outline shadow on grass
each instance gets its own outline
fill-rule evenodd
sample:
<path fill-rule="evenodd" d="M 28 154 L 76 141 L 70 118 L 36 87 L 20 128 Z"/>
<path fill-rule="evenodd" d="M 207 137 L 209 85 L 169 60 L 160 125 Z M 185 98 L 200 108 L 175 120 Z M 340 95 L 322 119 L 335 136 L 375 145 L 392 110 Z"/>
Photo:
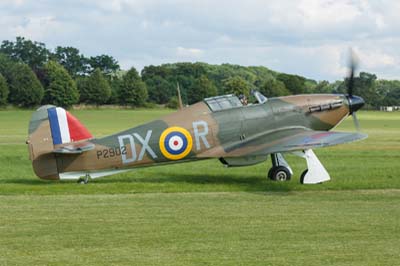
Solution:
<path fill-rule="evenodd" d="M 0 184 L 12 184 L 31 185 L 48 185 L 54 183 L 54 181 L 40 180 L 42 179 L 36 178 L 38 179 L 26 178 L 10 178 L 8 179 L 0 179 Z M 57 181 L 55 181 L 55 183 L 60 183 Z"/>
<path fill-rule="evenodd" d="M 287 192 L 292 190 L 292 187 L 289 182 L 275 182 L 261 178 L 258 176 L 245 176 L 243 177 L 228 175 L 219 176 L 210 174 L 190 174 L 175 173 L 173 174 L 167 174 L 162 177 L 157 177 L 156 175 L 148 177 L 139 177 L 137 178 L 130 176 L 111 178 L 99 179 L 92 181 L 99 184 L 118 183 L 130 184 L 134 183 L 139 184 L 175 184 L 180 186 L 191 185 L 198 185 L 199 190 L 201 190 L 201 186 L 215 185 L 221 188 L 216 191 L 223 191 L 225 186 L 227 191 L 235 190 L 238 191 L 274 191 Z"/>
<path fill-rule="evenodd" d="M 148 192 L 148 189 L 143 187 L 148 184 L 150 190 L 154 190 L 154 188 L 159 186 L 158 191 L 172 192 L 209 191 L 234 191 L 257 192 L 264 191 L 287 192 L 294 190 L 292 182 L 275 182 L 252 175 L 240 177 L 241 176 L 227 175 L 220 176 L 209 174 L 192 174 L 184 173 L 165 174 L 161 178 L 155 173 L 150 175 L 148 174 L 137 177 L 130 175 L 125 175 L 91 180 L 87 186 L 103 187 L 98 192 L 107 193 L 107 188 L 101 185 L 116 185 L 121 187 L 122 193 L 129 188 L 135 188 L 138 184 L 141 188 L 136 192 Z M 74 183 L 75 181 L 50 181 L 38 179 L 24 178 L 18 179 L 14 177 L 9 179 L 0 179 L 0 184 L 9 184 L 35 186 L 54 186 Z M 210 188 L 210 186 L 215 186 L 215 188 Z M 114 186 L 113 194 L 116 188 Z"/>

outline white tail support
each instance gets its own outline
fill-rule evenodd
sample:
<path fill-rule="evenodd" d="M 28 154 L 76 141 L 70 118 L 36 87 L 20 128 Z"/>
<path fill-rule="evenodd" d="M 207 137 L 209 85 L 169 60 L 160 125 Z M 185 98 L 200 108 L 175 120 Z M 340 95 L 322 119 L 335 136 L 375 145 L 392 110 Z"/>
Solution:
<path fill-rule="evenodd" d="M 329 174 L 325 168 L 311 149 L 300 152 L 296 152 L 295 154 L 306 159 L 308 170 L 306 174 L 304 175 L 303 184 L 315 184 L 325 182 L 330 180 L 330 178 Z"/>

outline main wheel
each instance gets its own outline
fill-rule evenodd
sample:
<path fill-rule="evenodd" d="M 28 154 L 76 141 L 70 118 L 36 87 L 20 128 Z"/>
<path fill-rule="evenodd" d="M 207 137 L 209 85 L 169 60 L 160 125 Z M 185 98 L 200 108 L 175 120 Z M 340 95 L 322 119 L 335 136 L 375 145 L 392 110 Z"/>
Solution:
<path fill-rule="evenodd" d="M 289 181 L 291 178 L 291 174 L 288 168 L 287 168 L 283 166 L 279 166 L 271 169 L 271 179 L 275 181 Z"/>
<path fill-rule="evenodd" d="M 304 184 L 304 179 L 306 174 L 308 173 L 308 169 L 307 169 L 303 171 L 300 177 L 300 183 L 303 184 Z"/>
<path fill-rule="evenodd" d="M 274 167 L 271 167 L 268 172 L 267 178 L 272 180 L 272 173 L 274 169 Z"/>

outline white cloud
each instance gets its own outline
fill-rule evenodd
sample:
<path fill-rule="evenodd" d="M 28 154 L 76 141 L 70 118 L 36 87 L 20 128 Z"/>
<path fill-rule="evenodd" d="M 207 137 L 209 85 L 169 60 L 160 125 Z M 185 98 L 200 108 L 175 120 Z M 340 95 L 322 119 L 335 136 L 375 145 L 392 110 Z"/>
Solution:
<path fill-rule="evenodd" d="M 394 66 L 399 63 L 394 56 L 392 56 L 382 51 L 378 50 L 359 50 L 357 47 L 355 50 L 358 55 L 359 58 L 362 58 L 362 63 L 366 68 L 373 69 Z"/>
<path fill-rule="evenodd" d="M 10 6 L 19 7 L 23 5 L 26 1 L 27 0 L 2 0 L 1 3 L 2 4 L 5 6 Z"/>
<path fill-rule="evenodd" d="M 205 52 L 200 49 L 192 48 L 185 48 L 180 46 L 176 48 L 176 53 L 178 57 L 184 60 L 187 59 L 197 59 L 201 57 L 203 54 Z"/>
<path fill-rule="evenodd" d="M 39 40 L 43 39 L 46 35 L 46 38 L 48 35 L 58 31 L 60 29 L 60 25 L 57 21 L 53 16 L 46 16 L 42 17 L 36 17 L 24 18 L 24 22 L 12 28 L 12 32 L 17 36 L 23 36 L 30 39 Z"/>
<path fill-rule="evenodd" d="M 323 28 L 327 26 L 330 27 L 343 23 L 349 23 L 355 20 L 361 16 L 361 12 L 357 6 L 352 3 L 348 1 L 339 1 L 341 0 L 333 1 L 307 0 L 303 0 L 299 2 L 298 7 L 302 16 L 303 23 L 308 27 L 313 28 Z"/>
<path fill-rule="evenodd" d="M 98 1 L 99 6 L 103 9 L 109 11 L 115 12 L 119 12 L 122 10 L 123 6 L 123 1 L 117 0 L 109 0 L 107 1 Z"/>
<path fill-rule="evenodd" d="M 88 56 L 105 53 L 115 56 L 126 69 L 131 64 L 140 69 L 145 65 L 182 61 L 203 61 L 211 63 L 234 63 L 248 65 L 263 65 L 276 70 L 304 75 L 316 79 L 338 79 L 346 75 L 346 55 L 349 47 L 355 47 L 360 57 L 362 70 L 376 73 L 380 76 L 400 77 L 399 60 L 400 56 L 399 19 L 400 2 L 392 0 L 371 1 L 365 0 L 307 0 L 295 1 L 285 0 L 275 1 L 253 0 L 190 1 L 178 0 L 159 1 L 155 0 L 62 0 L 58 1 L 42 0 L 1 0 L 0 5 L 0 38 L 11 40 L 20 35 L 38 41 L 44 42 L 51 47 L 58 45 L 77 47 Z"/>

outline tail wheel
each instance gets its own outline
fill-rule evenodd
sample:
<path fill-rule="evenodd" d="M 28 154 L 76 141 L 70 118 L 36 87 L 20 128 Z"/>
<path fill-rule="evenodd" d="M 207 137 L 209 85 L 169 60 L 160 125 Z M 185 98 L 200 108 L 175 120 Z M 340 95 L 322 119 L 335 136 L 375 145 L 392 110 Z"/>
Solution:
<path fill-rule="evenodd" d="M 88 173 L 84 176 L 86 177 L 82 177 L 78 179 L 77 183 L 80 184 L 87 184 L 89 182 L 90 176 Z"/>

